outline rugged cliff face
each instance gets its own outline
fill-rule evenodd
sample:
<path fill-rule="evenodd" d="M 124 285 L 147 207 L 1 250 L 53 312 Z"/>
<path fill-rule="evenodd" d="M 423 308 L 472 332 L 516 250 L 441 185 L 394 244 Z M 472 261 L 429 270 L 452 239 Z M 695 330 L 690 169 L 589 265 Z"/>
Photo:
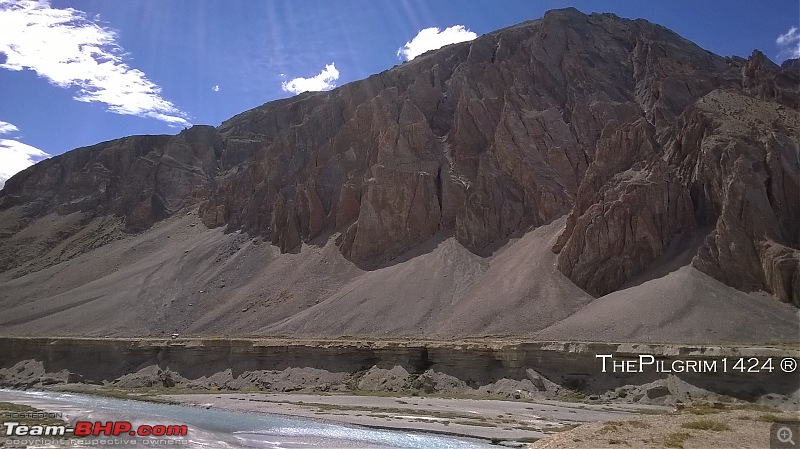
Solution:
<path fill-rule="evenodd" d="M 800 167 L 798 155 L 798 73 L 780 69 L 756 51 L 749 60 L 729 60 L 729 65 L 741 73 L 741 86 L 715 89 L 696 100 L 673 119 L 675 124 L 661 130 L 644 120 L 616 129 L 612 135 L 598 143 L 596 155 L 580 188 L 576 205 L 554 250 L 561 251 L 558 268 L 589 291 L 600 295 L 614 291 L 664 253 L 675 236 L 697 227 L 712 229 L 691 264 L 727 284 L 747 291 L 765 289 L 784 301 L 800 305 L 798 205 L 800 201 Z"/>
<path fill-rule="evenodd" d="M 0 270 L 13 272 L 17 276 L 52 265 L 89 251 L 120 237 L 120 232 L 129 233 L 146 230 L 154 223 L 208 197 L 213 177 L 219 173 L 218 164 L 222 143 L 215 129 L 209 126 L 195 126 L 175 136 L 134 136 L 77 149 L 42 162 L 21 172 L 9 179 L 0 195 Z M 51 223 L 41 227 L 44 217 L 56 213 L 61 219 L 50 219 Z M 40 226 L 28 227 L 36 221 Z"/>
<path fill-rule="evenodd" d="M 5 210 L 13 206 L 24 206 L 24 216 L 30 219 L 54 212 L 64 215 L 77 212 L 105 215 L 111 214 L 124 218 L 125 230 L 132 232 L 145 230 L 155 222 L 207 197 L 212 177 L 218 174 L 218 161 L 223 143 L 212 126 L 195 126 L 175 136 L 133 136 L 71 151 L 61 156 L 46 160 L 20 173 L 9 180 L 0 197 L 0 207 Z"/>
<path fill-rule="evenodd" d="M 449 235 L 474 254 L 486 256 L 507 241 L 569 213 L 565 228 L 553 245 L 559 271 L 595 297 L 612 292 L 671 256 L 690 234 L 708 233 L 699 247 L 689 248 L 693 267 L 744 291 L 763 290 L 800 307 L 800 121 L 796 61 L 777 67 L 757 51 L 748 59 L 718 57 L 660 26 L 604 14 L 587 15 L 568 9 L 549 12 L 544 17 L 429 53 L 387 71 L 328 92 L 308 93 L 266 104 L 231 118 L 218 128 L 196 126 L 177 135 L 131 137 L 79 149 L 41 163 L 11 178 L 0 193 L 0 265 L 12 278 L 102 245 L 108 240 L 78 234 L 101 217 L 117 217 L 119 231 L 137 232 L 190 206 L 197 206 L 203 224 L 263 237 L 285 252 L 297 251 L 303 243 L 322 246 L 331 238 L 345 258 L 364 270 L 386 265 L 435 236 Z M 25 226 L 52 213 L 67 214 L 79 211 L 79 224 L 48 234 L 47 238 L 24 235 Z"/>

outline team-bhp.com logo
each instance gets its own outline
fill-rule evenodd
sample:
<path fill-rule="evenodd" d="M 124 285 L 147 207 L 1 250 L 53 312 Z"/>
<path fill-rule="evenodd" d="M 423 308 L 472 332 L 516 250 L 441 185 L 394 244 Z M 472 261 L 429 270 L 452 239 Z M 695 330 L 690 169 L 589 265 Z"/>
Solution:
<path fill-rule="evenodd" d="M 129 421 L 114 421 L 102 422 L 78 421 L 73 428 L 63 425 L 22 425 L 17 422 L 4 422 L 5 436 L 64 436 L 69 434 L 80 437 L 91 436 L 132 436 L 151 437 L 174 436 L 186 436 L 188 432 L 187 425 L 141 425 L 134 427 Z"/>

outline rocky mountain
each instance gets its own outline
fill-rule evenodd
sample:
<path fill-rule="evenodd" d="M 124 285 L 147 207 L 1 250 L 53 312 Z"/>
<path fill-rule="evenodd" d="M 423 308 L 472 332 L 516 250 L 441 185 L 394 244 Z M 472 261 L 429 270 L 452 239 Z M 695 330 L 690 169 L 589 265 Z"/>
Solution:
<path fill-rule="evenodd" d="M 685 266 L 745 293 L 762 291 L 800 308 L 800 74 L 797 60 L 778 67 L 757 50 L 748 59 L 716 56 L 665 28 L 645 21 L 567 9 L 548 12 L 544 17 L 431 52 L 376 75 L 327 92 L 307 93 L 263 105 L 231 118 L 218 127 L 195 126 L 175 136 L 134 136 L 71 151 L 38 164 L 9 179 L 0 194 L 0 280 L 0 304 L 19 308 L 13 320 L 0 321 L 0 329 L 60 315 L 85 299 L 85 290 L 124 272 L 133 284 L 149 283 L 153 275 L 131 267 L 145 259 L 120 259 L 107 251 L 118 241 L 167 243 L 166 222 L 197 213 L 192 229 L 210 233 L 224 268 L 199 264 L 165 272 L 190 250 L 164 252 L 161 278 L 147 293 L 186 302 L 197 290 L 189 278 L 213 284 L 238 276 L 236 292 L 217 293 L 213 315 L 194 311 L 211 322 L 237 322 L 233 308 L 269 302 L 244 332 L 291 333 L 293 316 L 313 334 L 372 330 L 322 320 L 343 307 L 375 307 L 377 317 L 390 306 L 380 295 L 411 304 L 425 303 L 425 288 L 453 299 L 434 308 L 474 323 L 452 333 L 476 334 L 492 327 L 464 309 L 493 301 L 492 295 L 509 296 L 486 310 L 487 316 L 521 301 L 548 312 L 529 325 L 510 319 L 498 333 L 527 334 L 567 317 L 595 298 L 649 282 Z M 297 265 L 281 301 L 275 284 L 243 275 L 303 253 L 305 247 L 322 255 Z M 356 299 L 353 295 L 371 278 L 401 282 L 451 266 L 459 281 L 433 277 L 429 286 L 394 297 L 377 284 Z M 558 289 L 536 286 L 534 280 L 490 292 L 480 285 L 496 285 L 488 274 L 495 262 L 515 270 L 499 274 L 515 278 L 549 278 Z M 71 261 L 93 259 L 116 263 L 69 285 L 60 280 Z M 263 260 L 238 260 L 244 246 L 266 240 L 282 252 Z M 126 296 L 100 289 L 94 302 L 113 296 L 118 305 L 144 302 L 143 291 Z M 180 312 L 166 305 L 140 313 L 166 318 Z M 416 322 L 405 327 L 376 327 L 400 334 L 416 331 Z M 46 312 L 30 313 L 25 305 L 39 301 Z M 796 309 L 788 307 L 779 312 L 796 321 Z M 526 237 L 546 228 L 552 237 Z M 304 300 L 292 299 L 292 288 L 305 294 Z M 685 304 L 703 300 L 697 291 Z M 529 265 L 514 263 L 534 254 Z M 165 327 L 153 323 L 144 333 Z"/>

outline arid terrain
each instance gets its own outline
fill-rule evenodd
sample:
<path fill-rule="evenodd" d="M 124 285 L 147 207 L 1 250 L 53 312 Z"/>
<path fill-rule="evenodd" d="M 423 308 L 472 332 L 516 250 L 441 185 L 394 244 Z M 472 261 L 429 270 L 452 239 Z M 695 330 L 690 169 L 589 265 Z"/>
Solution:
<path fill-rule="evenodd" d="M 273 102 L 236 116 L 217 128 L 196 126 L 175 136 L 137 136 L 79 149 L 41 163 L 13 177 L 0 192 L 0 305 L 4 310 L 0 331 L 8 335 L 190 335 L 437 336 L 513 335 L 592 340 L 754 342 L 797 340 L 800 242 L 797 72 L 777 67 L 757 51 L 748 59 L 717 57 L 657 25 L 568 9 L 461 44 L 451 45 L 380 74 L 336 89 Z"/>
<path fill-rule="evenodd" d="M 296 253 L 282 254 L 276 247 L 237 232 L 226 234 L 220 229 L 206 229 L 193 211 L 158 223 L 146 233 L 120 239 L 69 260 L 3 283 L 3 333 L 34 336 L 45 334 L 81 336 L 238 335 L 409 337 L 451 338 L 469 336 L 519 336 L 542 339 L 704 343 L 797 341 L 798 310 L 765 294 L 743 293 L 721 283 L 690 266 L 596 299 L 575 286 L 555 266 L 557 256 L 549 250 L 565 221 L 561 219 L 514 239 L 488 257 L 475 256 L 451 238 L 432 240 L 418 250 L 419 254 L 383 268 L 366 272 L 345 260 L 331 241 L 321 248 L 306 244 Z M 44 218 L 22 232 L 46 233 L 45 225 L 73 220 L 70 215 Z"/>
<path fill-rule="evenodd" d="M 633 447 L 715 447 L 712 440 L 727 441 L 724 447 L 763 447 L 762 442 L 769 439 L 769 426 L 777 421 L 795 425 L 800 421 L 800 377 L 779 363 L 784 359 L 800 360 L 800 350 L 790 347 L 532 342 L 481 339 L 443 342 L 404 340 L 204 339 L 4 338 L 0 347 L 0 385 L 20 390 L 39 389 L 187 404 L 206 409 L 293 416 L 377 428 L 404 429 L 465 436 L 512 445 L 539 442 L 565 448 L 580 442 L 590 448 L 595 440 L 612 445 L 627 442 Z M 597 354 L 611 354 L 622 360 L 636 360 L 639 354 L 651 354 L 671 369 L 667 373 L 652 366 L 621 372 L 604 368 Z M 688 361 L 715 365 L 714 370 L 672 370 Z M 758 372 L 736 367 L 734 360 L 743 359 L 749 368 L 752 358 L 760 360 Z M 772 370 L 764 363 L 773 359 Z"/>
<path fill-rule="evenodd" d="M 774 371 L 766 378 L 750 373 L 657 373 L 606 375 L 598 372 L 596 354 L 654 354 L 667 360 L 716 357 L 800 360 L 800 62 L 791 59 L 779 67 L 756 49 L 748 58 L 716 56 L 658 24 L 606 14 L 585 15 L 571 8 L 430 52 L 378 74 L 325 92 L 309 92 L 244 111 L 216 127 L 196 125 L 173 135 L 127 137 L 77 149 L 39 163 L 8 179 L 0 194 L 0 386 L 142 396 L 220 408 L 311 417 L 320 413 L 349 424 L 411 428 L 527 443 L 537 448 L 653 447 L 766 447 L 771 422 L 798 423 L 800 380 L 793 371 Z M 482 419 L 463 415 L 471 406 Z"/>
<path fill-rule="evenodd" d="M 798 75 L 789 62 L 781 69 L 756 50 L 749 59 L 717 57 L 658 25 L 567 9 L 463 43 L 451 45 L 379 74 L 335 89 L 272 102 L 235 116 L 217 128 L 197 125 L 174 136 L 134 136 L 75 150 L 40 163 L 11 178 L 0 193 L 0 329 L 3 335 L 134 336 L 193 335 L 197 336 L 416 337 L 514 336 L 559 340 L 747 343 L 798 342 L 800 291 L 800 184 Z"/>
<path fill-rule="evenodd" d="M 770 447 L 770 426 L 774 423 L 787 423 L 795 427 L 800 423 L 800 412 L 774 411 L 767 407 L 717 405 L 697 405 L 675 409 L 670 407 L 646 406 L 595 405 L 554 401 L 540 402 L 511 402 L 507 401 L 402 397 L 353 397 L 290 395 L 166 395 L 164 399 L 206 407 L 285 414 L 312 418 L 320 417 L 350 424 L 443 432 L 485 439 L 506 446 L 528 447 L 532 449 L 604 449 L 631 447 L 646 449 L 677 448 L 741 448 L 758 449 Z"/>

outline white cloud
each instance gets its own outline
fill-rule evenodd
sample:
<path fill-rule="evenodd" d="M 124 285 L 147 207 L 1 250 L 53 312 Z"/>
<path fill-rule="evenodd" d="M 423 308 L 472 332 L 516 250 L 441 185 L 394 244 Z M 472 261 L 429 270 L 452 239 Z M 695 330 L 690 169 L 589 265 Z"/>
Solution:
<path fill-rule="evenodd" d="M 318 91 L 329 90 L 336 87 L 335 81 L 339 78 L 339 71 L 335 68 L 335 64 L 332 63 L 325 66 L 325 69 L 315 76 L 310 78 L 294 78 L 287 82 L 285 81 L 281 84 L 283 91 L 290 92 L 297 94 L 308 91 Z"/>
<path fill-rule="evenodd" d="M 212 90 L 215 92 L 219 92 L 220 88 L 220 86 L 218 85 L 216 85 L 212 87 Z"/>
<path fill-rule="evenodd" d="M 800 33 L 797 27 L 791 27 L 787 32 L 781 35 L 775 40 L 780 50 L 779 57 L 790 58 L 800 58 Z"/>
<path fill-rule="evenodd" d="M 15 140 L 0 138 L 0 190 L 4 187 L 5 181 L 12 176 L 37 162 L 50 157 L 49 154 L 39 149 Z M 12 124 L 6 122 L 0 121 L 0 135 L 13 133 L 18 131 L 17 127 Z"/>
<path fill-rule="evenodd" d="M 6 56 L 6 61 L 0 64 L 0 68 L 16 71 L 30 69 L 54 85 L 64 88 L 76 87 L 78 91 L 74 99 L 83 102 L 97 102 L 106 104 L 109 111 L 120 114 L 154 118 L 175 125 L 189 125 L 185 114 L 169 101 L 161 97 L 161 88 L 147 78 L 143 72 L 127 65 L 123 60 L 124 51 L 116 42 L 116 36 L 114 32 L 97 24 L 83 12 L 72 8 L 62 9 L 51 8 L 48 0 L 0 0 L 0 52 Z"/>
<path fill-rule="evenodd" d="M 431 50 L 438 49 L 446 45 L 462 42 L 470 41 L 476 38 L 477 34 L 467 29 L 462 25 L 456 25 L 441 31 L 436 27 L 427 28 L 420 31 L 411 41 L 407 43 L 397 51 L 397 56 L 405 59 L 409 61 L 426 52 Z"/>
<path fill-rule="evenodd" d="M 6 122 L 0 121 L 0 135 L 2 134 L 6 134 L 19 131 L 18 130 L 18 129 L 15 125 Z"/>

